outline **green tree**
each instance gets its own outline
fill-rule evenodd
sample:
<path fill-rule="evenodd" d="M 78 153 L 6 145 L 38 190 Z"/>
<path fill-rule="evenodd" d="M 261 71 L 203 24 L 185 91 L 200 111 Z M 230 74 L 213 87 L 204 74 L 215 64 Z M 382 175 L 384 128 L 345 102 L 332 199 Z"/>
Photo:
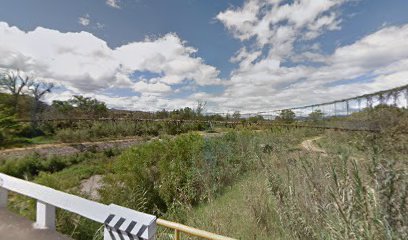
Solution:
<path fill-rule="evenodd" d="M 279 116 L 278 119 L 279 120 L 289 123 L 295 122 L 294 121 L 296 116 L 294 112 L 290 109 L 286 109 L 281 111 Z"/>
<path fill-rule="evenodd" d="M 253 116 L 248 118 L 248 122 L 252 123 L 256 123 L 260 121 L 263 121 L 264 120 L 263 116 L 259 115 L 255 116 Z"/>
<path fill-rule="evenodd" d="M 314 111 L 309 114 L 309 120 L 310 118 L 313 122 L 317 123 L 316 122 L 322 121 L 324 116 L 323 112 L 319 109 L 318 109 Z"/>
<path fill-rule="evenodd" d="M 196 115 L 195 111 L 192 108 L 188 107 L 184 107 L 186 108 L 177 109 L 172 111 L 170 115 L 172 119 L 178 119 L 185 120 L 194 119 Z"/>
<path fill-rule="evenodd" d="M 207 116 L 207 119 L 217 121 L 222 121 L 226 119 L 221 115 L 219 114 L 214 114 L 214 115 Z"/>
<path fill-rule="evenodd" d="M 232 116 L 233 119 L 237 120 L 241 118 L 241 115 L 239 111 L 235 111 Z"/>
<path fill-rule="evenodd" d="M 65 114 L 68 113 L 74 109 L 74 107 L 67 101 L 54 100 L 51 106 L 58 111 Z"/>
<path fill-rule="evenodd" d="M 158 111 L 155 113 L 155 117 L 159 119 L 167 119 L 169 116 L 169 112 L 164 109 L 160 110 L 162 111 Z"/>
<path fill-rule="evenodd" d="M 21 128 L 21 126 L 16 120 L 14 116 L 10 110 L 4 107 L 4 105 L 0 105 L 0 146 L 8 143 L 8 142 L 12 140 L 12 139 Z"/>
<path fill-rule="evenodd" d="M 94 98 L 86 97 L 79 95 L 74 95 L 73 98 L 67 101 L 54 101 L 52 106 L 58 111 L 65 114 L 69 113 L 70 115 L 74 115 L 77 117 L 85 116 L 88 117 L 101 117 L 107 115 L 108 109 L 105 103 L 98 100 Z"/>

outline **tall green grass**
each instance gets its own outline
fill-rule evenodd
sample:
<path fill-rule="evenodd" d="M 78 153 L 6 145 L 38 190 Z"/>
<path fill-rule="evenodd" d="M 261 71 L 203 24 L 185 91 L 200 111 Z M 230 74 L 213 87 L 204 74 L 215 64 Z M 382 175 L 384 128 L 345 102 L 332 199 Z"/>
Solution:
<path fill-rule="evenodd" d="M 209 204 L 205 204 L 196 209 L 188 221 L 189 224 L 241 239 L 407 239 L 408 217 L 406 213 L 408 205 L 408 164 L 406 156 L 407 136 L 393 133 L 373 134 L 363 134 L 328 132 L 319 141 L 319 145 L 327 151 L 327 155 L 305 151 L 305 150 L 283 142 L 271 151 L 265 151 L 258 155 L 258 170 L 256 175 L 252 175 L 236 185 L 222 197 Z"/>

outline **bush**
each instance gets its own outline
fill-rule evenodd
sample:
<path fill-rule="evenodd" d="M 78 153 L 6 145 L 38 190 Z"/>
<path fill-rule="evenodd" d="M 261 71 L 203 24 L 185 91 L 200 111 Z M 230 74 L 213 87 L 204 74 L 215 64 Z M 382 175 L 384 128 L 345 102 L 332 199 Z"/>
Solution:
<path fill-rule="evenodd" d="M 159 140 L 136 147 L 123 153 L 114 163 L 113 173 L 105 179 L 107 183 L 102 191 L 103 200 L 107 202 L 114 202 L 134 209 L 163 214 L 178 206 L 193 206 L 210 199 L 224 187 L 230 185 L 242 173 L 249 169 L 251 160 L 245 149 L 252 138 L 250 133 L 244 133 L 237 136 L 237 133 L 229 133 L 219 139 L 204 138 L 197 134 L 186 134 L 171 140 Z M 135 197 L 129 198 L 129 193 L 135 193 Z"/>
<path fill-rule="evenodd" d="M 70 126 L 64 126 L 67 127 L 56 131 L 56 138 L 63 142 L 71 142 L 90 141 L 105 138 L 114 138 L 136 136 L 156 136 L 163 134 L 175 135 L 192 131 L 202 131 L 210 128 L 209 123 L 171 121 L 166 122 L 136 121 L 127 120 L 125 121 L 109 121 L 81 122 L 74 123 Z"/>
<path fill-rule="evenodd" d="M 6 145 L 12 142 L 14 137 L 16 136 L 18 132 L 21 128 L 21 125 L 17 122 L 16 121 L 15 116 L 10 113 L 12 112 L 8 109 L 5 109 L 3 105 L 0 105 L 0 146 Z"/>
<path fill-rule="evenodd" d="M 31 179 L 37 176 L 41 172 L 45 172 L 52 173 L 60 171 L 66 168 L 91 159 L 98 158 L 105 158 L 103 153 L 91 153 L 87 152 L 68 156 L 59 156 L 55 155 L 48 157 L 42 157 L 38 154 L 34 154 L 20 159 L 8 159 L 3 161 L 0 165 L 0 172 L 16 177 L 21 178 Z"/>

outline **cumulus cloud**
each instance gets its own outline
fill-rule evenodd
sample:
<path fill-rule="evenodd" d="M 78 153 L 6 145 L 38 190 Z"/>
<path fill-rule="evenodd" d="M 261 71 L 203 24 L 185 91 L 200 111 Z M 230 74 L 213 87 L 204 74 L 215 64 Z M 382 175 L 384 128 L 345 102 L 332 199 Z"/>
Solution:
<path fill-rule="evenodd" d="M 119 0 L 106 0 L 106 4 L 111 7 L 114 8 L 120 9 Z"/>
<path fill-rule="evenodd" d="M 148 40 L 143 42 L 136 42 L 125 45 L 115 49 L 114 54 L 116 58 L 121 60 L 124 70 L 129 72 L 135 69 L 142 71 L 147 71 L 164 74 L 158 81 L 167 84 L 178 84 L 188 80 L 193 80 L 200 85 L 207 85 L 220 83 L 220 79 L 217 78 L 219 71 L 214 67 L 203 63 L 203 59 L 198 57 L 194 58 L 190 56 L 198 51 L 191 47 L 187 47 L 183 41 L 175 34 L 168 34 L 163 37 L 153 41 Z"/>
<path fill-rule="evenodd" d="M 242 41 L 246 41 L 255 38 L 258 49 L 266 46 L 270 47 L 269 54 L 277 58 L 282 58 L 289 55 L 292 52 L 294 43 L 302 38 L 308 40 L 316 38 L 325 30 L 337 30 L 341 21 L 334 10 L 347 0 L 297 0 L 291 3 L 285 3 L 281 0 L 247 0 L 242 7 L 228 9 L 220 13 L 216 16 L 234 36 Z"/>
<path fill-rule="evenodd" d="M 330 101 L 381 90 L 407 84 L 408 52 L 408 25 L 385 27 L 348 45 L 337 47 L 332 54 L 323 53 L 314 39 L 328 31 L 335 31 L 341 28 L 341 19 L 337 9 L 347 1 L 339 0 L 299 0 L 289 3 L 277 0 L 247 0 L 242 7 L 230 8 L 218 14 L 217 19 L 223 23 L 228 31 L 236 38 L 242 41 L 244 45 L 230 61 L 239 63 L 239 67 L 232 72 L 224 93 L 217 97 L 212 97 L 222 111 L 230 110 L 259 111 Z M 310 41 L 309 47 L 303 48 L 295 47 L 301 45 L 305 46 Z M 367 78 L 371 80 L 360 81 Z"/>
<path fill-rule="evenodd" d="M 349 0 L 296 0 L 291 2 L 276 0 L 246 0 L 242 7 L 232 7 L 220 13 L 216 17 L 234 37 L 242 41 L 243 46 L 229 60 L 237 65 L 227 80 L 219 79 L 219 69 L 205 63 L 203 59 L 195 56 L 197 49 L 189 46 L 173 32 L 157 38 L 128 43 L 113 49 L 104 41 L 87 32 L 74 32 L 62 33 L 58 31 L 39 27 L 32 31 L 27 32 L 0 22 L 0 68 L 17 68 L 43 79 L 61 84 L 67 90 L 50 94 L 48 100 L 67 98 L 74 94 L 82 94 L 107 102 L 110 107 L 145 110 L 172 109 L 187 106 L 194 106 L 197 100 L 206 100 L 210 111 L 224 112 L 238 110 L 245 112 L 255 112 L 330 101 L 400 86 L 408 83 L 408 24 L 397 26 L 386 26 L 347 45 L 338 46 L 330 53 L 322 51 L 318 42 L 318 37 L 327 32 L 340 30 L 342 22 L 340 7 Z M 134 92 L 135 96 L 125 97 L 119 93 L 115 96 L 106 93 L 110 89 L 126 89 Z M 224 92 L 213 93 L 199 86 L 223 85 Z"/>
<path fill-rule="evenodd" d="M 6 68 L 19 69 L 41 78 L 60 84 L 69 89 L 78 92 L 98 91 L 109 88 L 127 88 L 139 93 L 167 93 L 171 91 L 173 86 L 177 84 L 209 85 L 222 83 L 218 76 L 219 72 L 215 67 L 205 64 L 203 59 L 191 56 L 197 50 L 190 47 L 176 35 L 171 33 L 156 39 L 149 39 L 139 42 L 132 42 L 114 49 L 110 48 L 105 41 L 87 32 L 72 32 L 64 33 L 54 30 L 39 27 L 29 32 L 24 32 L 16 27 L 12 27 L 3 22 L 0 26 L 0 55 L 5 57 L 0 58 L 0 68 Z M 159 76 L 148 78 L 132 77 L 133 73 L 143 71 L 155 73 Z"/>
<path fill-rule="evenodd" d="M 406 40 L 408 36 L 408 25 L 394 26 L 385 28 L 366 36 L 352 44 L 337 48 L 332 55 L 321 56 L 325 59 L 325 64 L 315 67 L 300 64 L 292 67 L 280 66 L 278 62 L 273 63 L 271 59 L 265 59 L 244 69 L 236 70 L 233 74 L 222 101 L 228 102 L 226 109 L 238 109 L 250 105 L 253 110 L 259 110 L 271 109 L 330 101 L 400 86 L 408 83 L 408 44 Z M 367 77 L 372 79 L 368 82 L 362 82 L 355 79 Z"/>

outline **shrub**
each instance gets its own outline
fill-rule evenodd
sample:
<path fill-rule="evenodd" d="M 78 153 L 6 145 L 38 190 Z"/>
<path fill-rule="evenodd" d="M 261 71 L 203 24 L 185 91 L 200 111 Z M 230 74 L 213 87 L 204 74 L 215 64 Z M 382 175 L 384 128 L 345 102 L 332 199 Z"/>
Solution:
<path fill-rule="evenodd" d="M 0 105 L 0 146 L 5 145 L 11 142 L 21 128 L 21 124 L 17 123 L 15 118 L 8 109 L 5 109 L 3 105 Z"/>
<path fill-rule="evenodd" d="M 34 154 L 20 159 L 8 159 L 3 161 L 0 165 L 0 172 L 13 176 L 20 178 L 24 178 L 31 179 L 36 176 L 41 172 L 45 172 L 52 173 L 60 171 L 66 168 L 91 159 L 104 157 L 104 153 L 91 153 L 87 152 L 68 156 L 58 156 L 56 155 L 48 157 L 43 157 L 38 154 Z"/>
<path fill-rule="evenodd" d="M 114 172 L 106 178 L 105 188 L 101 192 L 103 201 L 116 203 L 140 210 L 141 202 L 144 202 L 143 209 L 160 215 L 182 206 L 194 206 L 211 198 L 224 187 L 230 185 L 242 173 L 248 170 L 251 161 L 245 151 L 251 138 L 249 133 L 241 134 L 238 138 L 237 133 L 230 133 L 220 138 L 204 138 L 197 134 L 186 134 L 170 140 L 159 140 L 136 147 L 123 153 L 114 163 Z M 139 192 L 135 197 L 129 198 L 129 193 L 134 193 Z"/>

